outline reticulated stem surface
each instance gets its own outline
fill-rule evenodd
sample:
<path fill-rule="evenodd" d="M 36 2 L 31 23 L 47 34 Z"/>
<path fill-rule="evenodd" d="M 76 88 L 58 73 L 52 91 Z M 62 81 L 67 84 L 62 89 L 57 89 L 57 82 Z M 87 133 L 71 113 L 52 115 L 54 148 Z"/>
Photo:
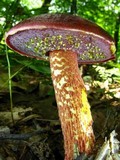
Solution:
<path fill-rule="evenodd" d="M 65 51 L 59 50 L 61 51 L 56 51 L 50 52 L 50 61 L 51 71 L 56 98 L 58 109 L 64 140 L 65 156 L 65 160 L 73 160 L 75 149 L 77 146 L 77 150 L 81 153 L 85 153 L 89 154 L 92 150 L 94 145 L 94 136 L 92 126 L 92 118 L 89 104 L 87 98 L 87 96 L 83 81 L 80 74 L 78 67 L 77 58 L 77 54 L 76 54 L 71 51 Z"/>

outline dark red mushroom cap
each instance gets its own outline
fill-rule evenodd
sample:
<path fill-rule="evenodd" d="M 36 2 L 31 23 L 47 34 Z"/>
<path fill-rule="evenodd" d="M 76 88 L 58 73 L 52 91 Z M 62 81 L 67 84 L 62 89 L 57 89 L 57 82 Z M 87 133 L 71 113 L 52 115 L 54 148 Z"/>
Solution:
<path fill-rule="evenodd" d="M 6 35 L 6 42 L 10 48 L 21 54 L 31 57 L 34 57 L 38 59 L 42 59 L 43 58 L 48 59 L 48 56 L 45 54 L 49 52 L 49 51 L 60 50 L 70 50 L 74 52 L 78 55 L 78 62 L 83 64 L 86 63 L 90 63 L 103 62 L 112 59 L 114 59 L 115 47 L 114 41 L 112 37 L 105 31 L 100 27 L 92 22 L 77 16 L 65 14 L 45 14 L 43 15 L 42 15 L 30 18 L 21 22 L 12 28 Z"/>

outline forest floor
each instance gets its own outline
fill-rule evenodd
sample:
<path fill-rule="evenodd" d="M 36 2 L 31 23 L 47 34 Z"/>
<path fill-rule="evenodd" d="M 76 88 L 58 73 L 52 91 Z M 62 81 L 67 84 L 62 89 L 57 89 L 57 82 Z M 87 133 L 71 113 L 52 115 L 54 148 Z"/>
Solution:
<path fill-rule="evenodd" d="M 34 80 L 34 75 L 30 76 L 28 82 L 28 74 L 22 83 L 15 80 L 13 80 L 16 85 L 14 85 L 12 93 L 13 99 L 13 110 L 14 124 L 11 117 L 9 91 L 3 88 L 0 92 L 0 160 L 48 160 L 63 160 L 64 158 L 63 140 L 60 123 L 58 116 L 57 106 L 54 95 L 47 94 L 49 90 L 53 89 L 52 86 L 45 84 L 41 84 Z M 99 149 L 105 141 L 105 137 L 108 138 L 110 133 L 115 130 L 117 134 L 117 139 L 120 140 L 120 99 L 112 96 L 111 97 L 110 90 L 106 91 L 105 89 L 101 91 L 98 87 L 97 88 L 91 86 L 91 88 L 88 92 L 88 98 L 91 105 L 91 109 L 94 123 L 93 122 L 93 127 L 96 139 L 96 148 Z M 116 92 L 116 93 L 120 92 L 120 88 Z M 111 90 L 112 94 L 114 90 Z M 116 88 L 119 88 L 118 85 Z"/>

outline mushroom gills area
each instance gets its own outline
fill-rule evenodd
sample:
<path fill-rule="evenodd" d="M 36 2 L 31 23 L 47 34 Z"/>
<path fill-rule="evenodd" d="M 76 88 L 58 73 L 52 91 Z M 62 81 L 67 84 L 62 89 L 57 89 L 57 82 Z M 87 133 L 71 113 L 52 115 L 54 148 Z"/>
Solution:
<path fill-rule="evenodd" d="M 52 78 L 55 91 L 56 98 L 58 109 L 64 140 L 65 156 L 65 160 L 72 160 L 75 155 L 76 157 L 76 151 L 80 153 L 85 153 L 89 154 L 92 150 L 94 145 L 94 135 L 92 127 L 92 122 L 93 122 L 90 109 L 90 106 L 87 99 L 87 96 L 83 81 L 80 75 L 79 68 L 78 70 L 77 56 L 78 55 L 71 51 L 66 51 L 58 50 L 60 51 L 56 51 L 50 52 L 50 62 Z"/>
<path fill-rule="evenodd" d="M 106 40 L 103 38 L 97 37 L 97 35 L 92 34 L 81 31 L 78 32 L 72 31 L 63 30 L 55 29 L 48 28 L 43 30 L 35 29 L 27 30 L 18 32 L 13 35 L 10 35 L 8 39 L 7 40 L 8 44 L 18 52 L 27 56 L 35 57 L 39 59 L 41 58 L 48 59 L 47 52 L 57 50 L 70 50 L 78 54 L 78 61 L 81 63 L 93 63 L 105 61 L 113 58 L 113 54 L 114 46 L 111 42 L 111 50 L 110 47 L 110 42 Z"/>

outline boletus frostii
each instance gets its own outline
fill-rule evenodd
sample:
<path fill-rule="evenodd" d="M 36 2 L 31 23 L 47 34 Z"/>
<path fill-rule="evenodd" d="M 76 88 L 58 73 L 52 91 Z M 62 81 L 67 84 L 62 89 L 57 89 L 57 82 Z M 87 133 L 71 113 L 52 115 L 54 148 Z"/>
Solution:
<path fill-rule="evenodd" d="M 59 117 L 61 122 L 61 126 L 64 139 L 65 160 L 74 160 L 74 148 L 76 147 L 79 153 L 84 153 L 88 154 L 92 152 L 94 145 L 95 140 L 93 131 L 92 126 L 93 121 L 92 118 L 89 104 L 87 98 L 86 90 L 81 76 L 79 71 L 78 64 L 90 64 L 100 62 L 104 62 L 108 60 L 114 59 L 115 47 L 114 41 L 112 37 L 105 31 L 100 27 L 94 23 L 80 17 L 71 15 L 63 14 L 43 14 L 45 15 L 36 16 L 25 20 L 19 23 L 12 28 L 6 35 L 6 42 L 9 47 L 20 54 L 24 55 L 38 59 L 42 59 L 49 60 L 50 62 L 51 73 L 53 82 L 58 109 Z"/>

